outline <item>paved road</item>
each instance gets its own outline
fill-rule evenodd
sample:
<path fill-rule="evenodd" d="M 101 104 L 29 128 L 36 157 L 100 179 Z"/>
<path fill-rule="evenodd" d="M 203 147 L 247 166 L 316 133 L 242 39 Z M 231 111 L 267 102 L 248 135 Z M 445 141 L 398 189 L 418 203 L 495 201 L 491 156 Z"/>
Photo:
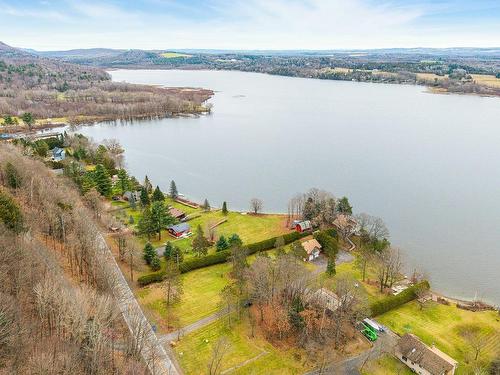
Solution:
<path fill-rule="evenodd" d="M 159 339 L 161 343 L 166 343 L 176 340 L 178 336 L 190 333 L 203 327 L 213 322 L 226 315 L 228 313 L 225 311 L 219 311 L 199 320 L 189 325 L 184 327 L 179 330 L 160 336 Z"/>
<path fill-rule="evenodd" d="M 123 275 L 112 253 L 100 231 L 96 228 L 99 234 L 98 238 L 100 250 L 103 255 L 103 259 L 110 264 L 110 271 L 115 282 L 113 294 L 116 299 L 123 318 L 128 327 L 131 334 L 135 337 L 142 337 L 142 344 L 144 349 L 140 352 L 144 361 L 151 373 L 155 375 L 181 375 L 182 371 L 177 363 L 173 354 L 170 350 L 164 348 L 161 344 L 139 305 L 133 293 Z"/>
<path fill-rule="evenodd" d="M 339 362 L 333 363 L 327 366 L 322 370 L 317 369 L 307 373 L 304 375 L 317 375 L 321 374 L 336 375 L 358 375 L 360 374 L 359 370 L 362 365 L 369 360 L 375 359 L 384 353 L 392 353 L 393 349 L 396 344 L 398 337 L 395 333 L 388 331 L 379 335 L 379 338 L 370 349 L 354 357 L 349 358 Z"/>

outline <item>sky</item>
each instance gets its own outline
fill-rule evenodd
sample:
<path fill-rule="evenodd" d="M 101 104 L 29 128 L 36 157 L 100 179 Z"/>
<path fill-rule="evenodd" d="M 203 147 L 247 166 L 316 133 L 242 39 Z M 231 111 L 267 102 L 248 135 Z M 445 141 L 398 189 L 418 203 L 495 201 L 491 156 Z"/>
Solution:
<path fill-rule="evenodd" d="M 191 49 L 286 50 L 357 49 L 407 47 L 500 47 L 500 0 L 182 0 L 132 0 L 128 1 L 108 0 L 0 0 L 0 40 L 12 46 L 42 50 L 60 50 L 98 47 L 132 49 Z"/>

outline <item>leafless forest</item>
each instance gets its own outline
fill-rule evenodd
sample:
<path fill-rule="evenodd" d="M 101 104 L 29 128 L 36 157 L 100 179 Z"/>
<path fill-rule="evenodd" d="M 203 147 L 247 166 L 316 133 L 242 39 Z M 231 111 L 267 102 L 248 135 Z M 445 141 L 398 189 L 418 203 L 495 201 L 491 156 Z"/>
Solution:
<path fill-rule="evenodd" d="M 212 95 L 212 91 L 200 89 L 177 89 L 112 82 L 109 74 L 98 68 L 81 66 L 32 55 L 0 43 L 0 116 L 19 116 L 25 112 L 30 112 L 37 118 L 44 118 L 64 117 L 74 121 L 83 116 L 104 119 L 147 117 L 159 117 L 182 113 L 196 113 L 208 110 L 202 104 Z"/>
<path fill-rule="evenodd" d="M 123 323 L 112 292 L 116 285 L 107 263 L 97 253 L 98 232 L 91 213 L 82 202 L 77 191 L 69 186 L 65 178 L 55 178 L 40 162 L 24 157 L 14 146 L 3 144 L 0 148 L 0 368 L 1 374 L 144 374 L 145 370 L 139 359 L 143 344 L 140 330 L 131 335 Z"/>

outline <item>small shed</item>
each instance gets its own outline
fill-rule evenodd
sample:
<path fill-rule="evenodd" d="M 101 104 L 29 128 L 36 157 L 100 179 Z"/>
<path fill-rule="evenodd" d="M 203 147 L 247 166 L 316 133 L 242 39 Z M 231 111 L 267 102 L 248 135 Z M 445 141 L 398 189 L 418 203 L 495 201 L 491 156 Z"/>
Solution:
<path fill-rule="evenodd" d="M 301 244 L 307 254 L 307 258 L 304 259 L 304 261 L 311 261 L 319 257 L 322 247 L 317 240 L 313 238 L 302 242 Z"/>
<path fill-rule="evenodd" d="M 54 161 L 61 161 L 65 159 L 65 152 L 64 148 L 55 147 L 55 148 L 51 150 L 52 155 L 51 159 Z"/>
<path fill-rule="evenodd" d="M 190 233 L 190 228 L 189 224 L 185 223 L 181 223 L 174 225 L 170 225 L 167 229 L 169 233 L 173 236 L 177 238 L 181 237 Z"/>
<path fill-rule="evenodd" d="M 170 207 L 169 210 L 169 214 L 173 217 L 178 220 L 183 220 L 186 216 L 185 212 L 184 212 L 181 210 L 174 207 Z"/>
<path fill-rule="evenodd" d="M 302 221 L 296 222 L 295 226 L 295 230 L 300 233 L 312 229 L 312 225 L 311 221 L 307 220 Z"/>

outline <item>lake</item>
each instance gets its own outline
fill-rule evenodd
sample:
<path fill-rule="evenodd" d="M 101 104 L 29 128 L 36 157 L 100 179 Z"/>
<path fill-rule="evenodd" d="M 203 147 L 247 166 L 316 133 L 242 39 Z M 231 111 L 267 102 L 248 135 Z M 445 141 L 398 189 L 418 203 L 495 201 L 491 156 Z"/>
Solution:
<path fill-rule="evenodd" d="M 391 231 L 391 242 L 405 251 L 408 263 L 429 275 L 435 289 L 456 297 L 472 298 L 476 296 L 500 305 L 500 99 L 471 96 L 430 94 L 424 87 L 304 79 L 240 72 L 206 71 L 119 70 L 111 72 L 114 80 L 170 86 L 202 87 L 215 90 L 212 115 L 145 121 L 108 123 L 82 127 L 78 131 L 95 139 L 117 138 L 125 148 L 127 169 L 142 182 L 145 174 L 163 189 L 167 191 L 170 180 L 175 179 L 180 192 L 198 201 L 207 198 L 213 206 L 220 206 L 225 199 L 232 210 L 248 210 L 250 198 L 262 198 L 266 212 L 286 212 L 287 202 L 296 193 L 316 187 L 333 192 L 337 196 L 348 196 L 356 212 L 365 212 L 383 218 Z"/>

